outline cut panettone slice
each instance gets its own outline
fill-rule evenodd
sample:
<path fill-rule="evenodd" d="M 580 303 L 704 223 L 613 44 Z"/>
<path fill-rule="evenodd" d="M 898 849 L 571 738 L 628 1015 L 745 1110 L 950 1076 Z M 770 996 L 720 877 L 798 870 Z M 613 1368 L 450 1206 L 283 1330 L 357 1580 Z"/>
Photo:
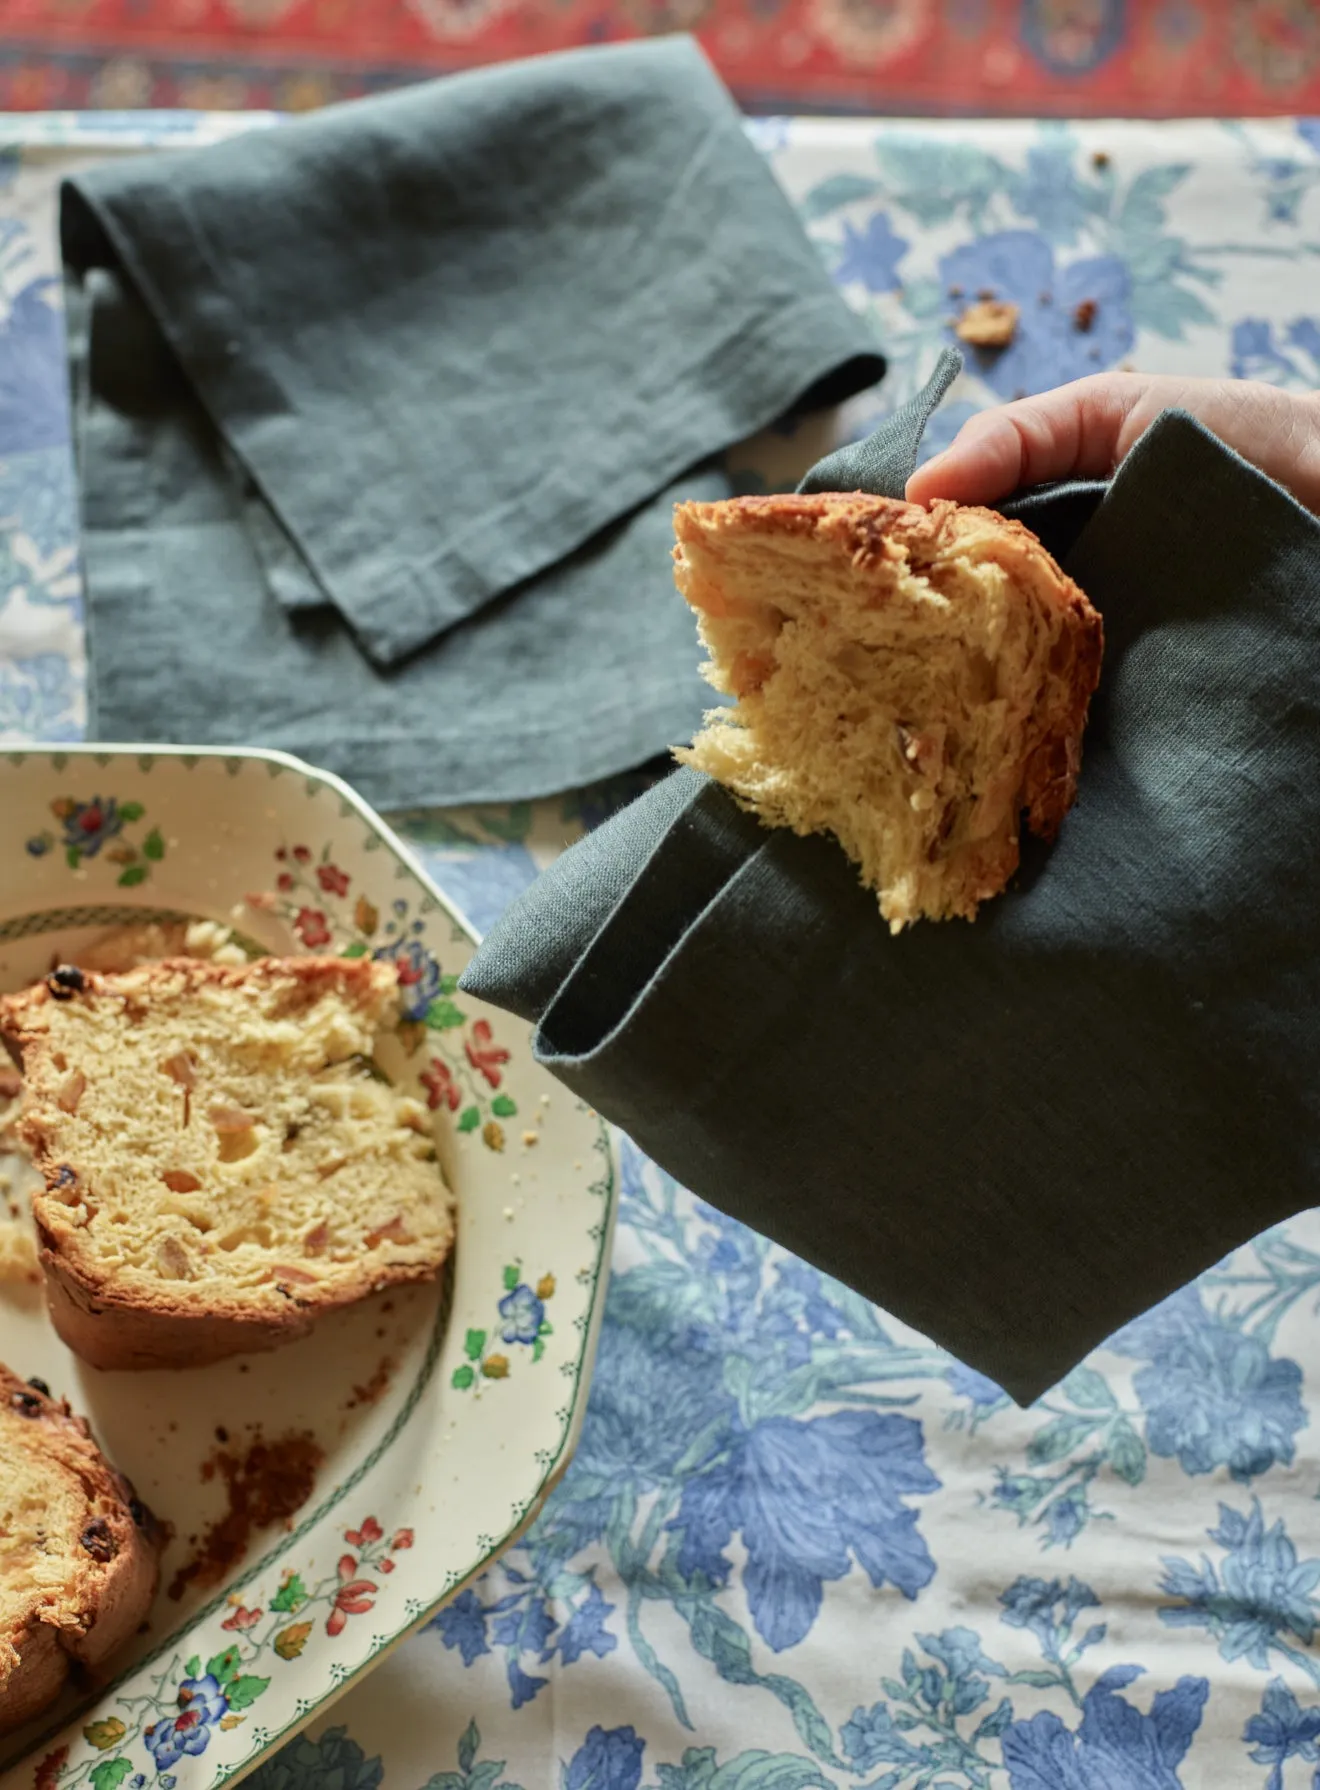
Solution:
<path fill-rule="evenodd" d="M 160 1532 L 127 1483 L 105 1460 L 82 1422 L 39 1381 L 24 1382 L 0 1365 L 0 1735 L 34 1718 L 58 1696 L 75 1662 L 96 1669 L 134 1634 L 151 1606 L 157 1581 Z"/>
<path fill-rule="evenodd" d="M 16 1134 L 23 1085 L 19 1073 L 0 1055 L 0 1298 L 7 1285 L 27 1285 L 40 1280 L 35 1235 L 29 1203 L 33 1184 L 38 1180 L 27 1153 Z"/>
<path fill-rule="evenodd" d="M 19 1127 L 44 1181 L 33 1203 L 50 1311 L 59 1334 L 82 1358 L 102 1368 L 190 1367 L 282 1343 L 306 1332 L 318 1316 L 390 1285 L 434 1277 L 453 1245 L 452 1200 L 440 1167 L 429 1113 L 386 1082 L 373 1060 L 377 1039 L 398 1017 L 397 977 L 392 965 L 361 959 L 297 958 L 232 966 L 178 958 L 107 976 L 67 967 L 0 1005 L 0 1032 L 21 1061 L 26 1093 Z"/>
<path fill-rule="evenodd" d="M 1102 658 L 1102 622 L 1085 597 L 1027 529 L 990 511 L 937 501 L 931 508 L 856 493 L 686 503 L 676 508 L 676 578 L 710 655 L 705 675 L 736 703 L 711 713 L 692 746 L 675 756 L 721 783 L 768 825 L 833 835 L 856 865 L 894 931 L 919 918 L 973 917 L 980 903 L 1003 890 L 1018 864 L 1020 817 L 1039 836 L 1052 838 L 1075 796 L 1083 729 Z"/>

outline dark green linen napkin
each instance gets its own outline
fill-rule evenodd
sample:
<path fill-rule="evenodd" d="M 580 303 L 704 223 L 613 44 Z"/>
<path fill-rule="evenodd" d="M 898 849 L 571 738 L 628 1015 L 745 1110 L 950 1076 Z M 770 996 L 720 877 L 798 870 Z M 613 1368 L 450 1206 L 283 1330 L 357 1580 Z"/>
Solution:
<path fill-rule="evenodd" d="M 537 1057 L 691 1189 L 874 1299 L 1029 1403 L 1115 1329 L 1259 1231 L 1314 1203 L 1320 1162 L 1320 523 L 1182 413 L 1154 424 L 1108 487 L 1035 493 L 1024 505 L 1105 617 L 1107 659 L 1086 737 L 1079 799 L 1053 848 L 1027 841 L 1017 884 L 970 923 L 919 924 L 894 939 L 834 842 L 763 829 L 706 778 L 679 771 L 564 857 L 502 918 L 463 977 L 466 990 L 534 1020 Z"/>
<path fill-rule="evenodd" d="M 676 38 L 510 64 L 337 108 L 205 149 L 109 162 L 64 184 L 60 233 L 71 300 L 96 736 L 279 745 L 338 770 L 381 805 L 527 796 L 632 764 L 692 730 L 704 697 L 668 576 L 669 513 L 679 493 L 728 491 L 714 457 L 799 404 L 834 402 L 877 380 L 884 368 L 867 327 L 842 301 L 724 89 L 691 39 Z"/>

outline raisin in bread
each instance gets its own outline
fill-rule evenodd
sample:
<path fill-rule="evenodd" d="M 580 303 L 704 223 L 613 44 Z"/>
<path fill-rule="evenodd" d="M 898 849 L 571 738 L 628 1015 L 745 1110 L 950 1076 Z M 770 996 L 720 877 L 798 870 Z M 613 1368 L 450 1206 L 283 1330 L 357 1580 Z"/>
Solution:
<path fill-rule="evenodd" d="M 833 834 L 858 867 L 894 931 L 919 918 L 973 917 L 980 902 L 1002 891 L 1018 864 L 1020 816 L 1036 834 L 1050 839 L 1074 799 L 1087 707 L 1099 677 L 1103 639 L 1099 615 L 1028 530 L 990 511 L 937 501 L 930 509 L 859 493 L 690 502 L 676 508 L 676 581 L 695 612 L 710 658 L 704 674 L 736 703 L 707 715 L 705 728 L 678 758 L 718 780 L 768 825 Z"/>
<path fill-rule="evenodd" d="M 157 1581 L 159 1532 L 129 1484 L 105 1461 L 83 1421 L 72 1416 L 66 1403 L 52 1399 L 42 1382 L 25 1383 L 0 1366 L 0 1735 L 24 1724 L 57 1698 L 75 1662 L 96 1669 L 138 1630 L 152 1603 Z"/>
<path fill-rule="evenodd" d="M 0 1003 L 0 1031 L 19 1058 L 27 1089 L 19 1128 L 44 1181 L 33 1202 L 49 1307 L 59 1335 L 84 1359 L 102 1368 L 192 1366 L 283 1343 L 305 1332 L 319 1315 L 389 1285 L 434 1277 L 453 1244 L 452 1202 L 438 1163 L 429 1114 L 384 1082 L 372 1059 L 378 1035 L 397 1020 L 397 980 L 393 967 L 366 959 L 305 958 L 227 966 L 179 958 L 108 976 L 59 968 L 44 983 Z"/>

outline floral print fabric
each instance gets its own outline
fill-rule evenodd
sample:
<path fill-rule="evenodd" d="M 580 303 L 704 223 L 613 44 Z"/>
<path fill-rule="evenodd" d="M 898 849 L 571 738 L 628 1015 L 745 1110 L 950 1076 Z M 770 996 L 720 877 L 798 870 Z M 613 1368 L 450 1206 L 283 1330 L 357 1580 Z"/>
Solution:
<path fill-rule="evenodd" d="M 1122 1331 L 1031 1410 L 853 1295 L 696 1201 L 625 1144 L 619 1237 L 596 1374 L 579 1452 L 538 1522 L 510 1554 L 252 1780 L 270 1790 L 1033 1790 L 1299 1790 L 1320 1782 L 1320 1450 L 1309 1404 L 1320 1372 L 1320 1216 L 1308 1215 L 1265 1235 Z M 998 355 L 974 354 L 924 444 L 932 452 L 978 407 L 1110 366 L 1261 377 L 1302 389 L 1320 382 L 1320 297 L 1311 249 L 1320 236 L 1320 130 L 1308 123 L 1235 126 L 787 124 L 752 126 L 848 297 L 871 318 L 892 366 L 884 386 L 845 418 L 855 434 L 920 387 L 964 306 L 985 294 L 1019 306 L 1016 338 Z M 75 738 L 84 724 L 83 653 L 54 240 L 55 187 L 62 169 L 113 146 L 221 128 L 179 119 L 33 121 L 31 142 L 0 154 L 0 736 Z M 480 929 L 572 837 L 638 788 L 627 779 L 559 802 L 401 820 L 411 843 Z M 55 816 L 39 850 L 150 856 L 148 825 L 106 796 Z M 203 1661 L 183 1712 L 152 1737 L 158 1779 L 198 1768 L 230 1692 Z M 554 1287 L 517 1277 L 495 1296 L 476 1360 L 536 1348 Z M 418 1011 L 444 994 L 403 937 L 391 948 Z M 290 895 L 318 915 L 336 878 L 289 865 Z M 474 1027 L 466 1061 L 483 1087 L 500 1088 L 500 1051 Z M 744 489 L 780 482 L 767 457 L 740 456 Z M 455 1077 L 439 1063 L 431 1088 L 437 1110 L 457 1108 Z M 802 1197 L 830 1209 L 802 1138 Z"/>

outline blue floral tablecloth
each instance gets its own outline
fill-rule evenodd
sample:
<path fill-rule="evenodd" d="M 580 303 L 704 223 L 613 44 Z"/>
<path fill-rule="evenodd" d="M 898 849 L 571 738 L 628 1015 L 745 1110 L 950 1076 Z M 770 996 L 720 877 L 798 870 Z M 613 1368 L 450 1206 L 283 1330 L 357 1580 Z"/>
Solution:
<path fill-rule="evenodd" d="M 1120 1334 L 1030 1411 L 874 1308 L 697 1202 L 625 1144 L 621 1225 L 596 1378 L 578 1458 L 526 1542 L 252 1781 L 269 1790 L 809 1790 L 1196 1790 L 1212 1786 L 1320 1786 L 1320 1431 L 1320 1221 L 1314 1213 L 1269 1233 Z M 1013 346 L 965 374 L 929 433 L 933 450 L 976 408 L 1107 366 L 1260 377 L 1299 387 L 1320 385 L 1320 125 L 929 125 L 763 121 L 752 127 L 849 297 L 872 317 L 892 366 L 882 390 L 843 419 L 856 430 L 924 380 L 960 301 L 985 290 L 1022 307 Z M 257 126 L 270 120 L 104 115 L 8 120 L 0 153 L 0 740 L 76 738 L 84 722 L 84 663 L 55 233 L 57 181 L 90 160 Z M 629 792 L 629 780 L 553 803 L 399 819 L 437 877 L 482 928 L 557 850 Z M 747 489 L 775 480 L 810 444 L 779 436 L 736 458 Z M 802 1139 L 803 1196 L 829 1206 Z"/>

